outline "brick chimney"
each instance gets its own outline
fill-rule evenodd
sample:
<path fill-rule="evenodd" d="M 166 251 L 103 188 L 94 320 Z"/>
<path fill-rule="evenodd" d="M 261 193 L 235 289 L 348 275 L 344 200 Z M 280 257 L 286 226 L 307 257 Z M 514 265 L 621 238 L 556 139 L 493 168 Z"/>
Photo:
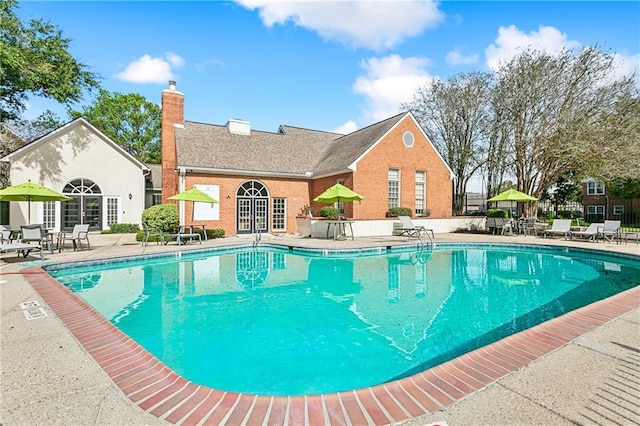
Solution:
<path fill-rule="evenodd" d="M 162 91 L 162 124 L 161 128 L 162 148 L 162 203 L 171 203 L 172 201 L 166 198 L 178 193 L 178 182 L 176 145 L 174 128 L 174 124 L 184 125 L 184 95 L 180 92 L 176 91 L 176 81 L 169 81 L 169 88 Z"/>

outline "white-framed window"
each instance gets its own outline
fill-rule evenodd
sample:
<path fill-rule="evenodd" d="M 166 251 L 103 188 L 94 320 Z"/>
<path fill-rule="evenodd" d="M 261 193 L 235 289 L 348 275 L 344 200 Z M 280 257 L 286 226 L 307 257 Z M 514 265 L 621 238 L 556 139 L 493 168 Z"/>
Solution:
<path fill-rule="evenodd" d="M 415 176 L 415 213 L 417 216 L 424 215 L 426 203 L 426 172 L 422 171 L 416 171 Z"/>
<path fill-rule="evenodd" d="M 155 205 L 162 204 L 162 194 L 152 194 L 152 205 Z"/>
<path fill-rule="evenodd" d="M 592 215 L 604 215 L 604 205 L 591 205 L 587 206 L 587 214 Z"/>
<path fill-rule="evenodd" d="M 388 205 L 389 209 L 397 207 L 400 207 L 400 188 L 399 190 L 400 182 L 400 170 L 392 168 L 388 170 Z"/>
<path fill-rule="evenodd" d="M 591 182 L 587 182 L 587 194 L 590 195 L 603 195 L 605 192 L 605 188 L 603 183 L 602 182 L 594 181 L 589 181 Z"/>
<path fill-rule="evenodd" d="M 113 197 L 106 197 L 106 204 L 107 224 L 108 226 L 115 223 L 119 223 L 119 198 Z"/>
<path fill-rule="evenodd" d="M 43 202 L 43 224 L 46 229 L 55 229 L 56 203 L 50 201 L 48 202 Z"/>
<path fill-rule="evenodd" d="M 613 215 L 623 215 L 624 213 L 624 206 L 622 205 L 614 205 L 613 208 Z"/>
<path fill-rule="evenodd" d="M 272 230 L 278 232 L 282 232 L 286 231 L 286 198 L 272 198 Z"/>

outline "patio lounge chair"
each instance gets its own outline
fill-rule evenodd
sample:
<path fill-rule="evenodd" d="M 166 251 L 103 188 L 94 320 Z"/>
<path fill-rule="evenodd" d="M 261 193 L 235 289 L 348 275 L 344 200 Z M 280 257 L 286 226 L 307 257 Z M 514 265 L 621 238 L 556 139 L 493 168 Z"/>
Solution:
<path fill-rule="evenodd" d="M 88 236 L 89 224 L 76 224 L 73 229 L 71 233 L 62 232 L 59 237 L 58 246 L 59 253 L 64 247 L 66 241 L 71 241 L 73 245 L 74 251 L 82 249 L 82 240 L 86 241 L 87 249 L 90 249 L 90 245 Z"/>
<path fill-rule="evenodd" d="M 44 256 L 41 244 L 36 244 L 17 242 L 12 243 L 6 243 L 0 244 L 0 253 L 4 253 L 14 251 L 18 253 L 18 258 L 21 253 L 25 259 L 32 250 L 38 250 L 40 253 L 40 259 L 44 261 Z"/>
<path fill-rule="evenodd" d="M 545 238 L 549 235 L 553 235 L 557 234 L 560 235 L 564 235 L 565 241 L 570 236 L 571 232 L 570 228 L 571 226 L 571 219 L 555 219 L 552 224 L 551 228 L 545 230 L 543 234 L 543 238 Z"/>
<path fill-rule="evenodd" d="M 410 241 L 412 236 L 420 237 L 423 232 L 425 234 L 430 233 L 432 238 L 434 237 L 434 233 L 432 229 L 428 229 L 423 226 L 418 226 L 414 225 L 414 224 L 409 216 L 397 216 L 401 223 L 400 235 L 407 235 Z"/>
<path fill-rule="evenodd" d="M 597 223 L 593 222 L 585 230 L 581 231 L 571 231 L 570 236 L 571 240 L 575 236 L 577 237 L 588 238 L 588 241 L 595 242 L 597 241 L 598 233 L 598 229 L 603 226 L 603 223 Z"/>
<path fill-rule="evenodd" d="M 619 238 L 621 222 L 620 220 L 605 220 L 603 224 L 598 228 L 598 236 L 602 237 L 603 241 L 606 240 L 612 242 L 615 238 Z"/>
<path fill-rule="evenodd" d="M 200 244 L 203 242 L 199 233 L 186 232 L 186 226 L 179 226 L 177 232 L 173 234 L 167 234 L 163 235 L 163 242 L 165 246 L 169 239 L 176 239 L 177 245 L 185 244 L 187 241 L 197 239 Z"/>

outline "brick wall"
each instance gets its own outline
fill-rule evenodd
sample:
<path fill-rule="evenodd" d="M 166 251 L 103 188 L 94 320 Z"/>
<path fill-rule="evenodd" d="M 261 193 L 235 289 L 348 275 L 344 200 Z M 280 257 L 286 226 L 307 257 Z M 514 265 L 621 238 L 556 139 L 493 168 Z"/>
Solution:
<path fill-rule="evenodd" d="M 388 209 L 388 168 L 396 168 L 400 170 L 400 207 L 410 207 L 415 213 L 415 171 L 426 171 L 426 206 L 431 212 L 429 218 L 447 218 L 452 216 L 452 182 L 449 170 L 442 162 L 434 148 L 430 145 L 416 124 L 414 120 L 407 116 L 379 143 L 357 164 L 357 170 L 353 175 L 353 190 L 366 198 L 360 203 L 353 203 L 354 217 L 362 219 L 383 219 Z M 411 131 L 415 137 L 414 145 L 410 148 L 405 146 L 402 139 L 403 134 L 407 130 Z"/>
<path fill-rule="evenodd" d="M 219 197 L 220 219 L 215 221 L 193 221 L 194 224 L 205 224 L 207 229 L 219 228 L 224 229 L 226 235 L 236 235 L 236 194 L 239 187 L 248 180 L 255 180 L 266 186 L 269 192 L 269 232 L 272 228 L 272 220 L 271 213 L 272 207 L 271 198 L 286 198 L 287 214 L 286 233 L 294 233 L 296 229 L 295 219 L 303 206 L 310 204 L 310 183 L 306 180 L 268 178 L 264 179 L 260 178 L 250 179 L 240 176 L 188 173 L 186 177 L 185 188 L 191 188 L 197 185 L 218 185 L 220 190 Z M 187 224 L 191 223 L 193 203 L 185 203 L 185 216 Z"/>

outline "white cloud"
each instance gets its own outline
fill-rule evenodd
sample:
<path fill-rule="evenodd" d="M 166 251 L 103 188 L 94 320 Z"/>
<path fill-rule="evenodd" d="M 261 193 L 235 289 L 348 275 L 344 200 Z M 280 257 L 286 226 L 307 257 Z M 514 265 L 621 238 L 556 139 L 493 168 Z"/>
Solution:
<path fill-rule="evenodd" d="M 546 26 L 540 26 L 538 31 L 533 31 L 528 34 L 521 31 L 514 24 L 507 27 L 500 27 L 498 31 L 498 36 L 493 44 L 489 45 L 485 50 L 487 66 L 495 71 L 502 63 L 512 59 L 524 50 L 529 48 L 546 52 L 552 54 L 559 53 L 564 49 L 572 49 L 581 45 L 576 41 L 568 40 L 567 35 L 562 33 L 554 27 Z"/>
<path fill-rule="evenodd" d="M 174 67 L 181 67 L 184 63 L 184 59 L 182 58 L 178 55 L 171 52 L 167 52 L 165 55 L 166 57 L 168 62 Z"/>
<path fill-rule="evenodd" d="M 464 55 L 459 49 L 451 51 L 446 54 L 446 62 L 454 66 L 461 65 L 467 65 L 476 63 L 479 59 L 479 55 L 477 54 Z"/>
<path fill-rule="evenodd" d="M 358 130 L 358 127 L 355 121 L 350 120 L 345 123 L 339 127 L 333 130 L 332 131 L 332 132 L 342 134 L 348 134 Z"/>
<path fill-rule="evenodd" d="M 388 118 L 400 112 L 400 107 L 402 103 L 411 101 L 417 89 L 429 83 L 433 78 L 425 69 L 428 64 L 427 58 L 417 57 L 403 58 L 395 54 L 380 58 L 369 58 L 363 60 L 359 63 L 365 74 L 357 78 L 353 85 L 354 92 L 365 97 L 367 106 L 363 114 L 362 121 L 368 124 Z"/>
<path fill-rule="evenodd" d="M 637 82 L 640 87 L 640 54 L 636 54 L 632 56 L 616 53 L 612 55 L 615 68 L 613 75 L 613 79 L 616 80 L 630 75 L 634 72 L 638 72 L 637 78 Z"/>
<path fill-rule="evenodd" d="M 205 70 L 207 67 L 211 66 L 220 67 L 224 66 L 224 64 L 221 60 L 215 59 L 211 59 L 200 62 L 199 62 L 194 65 L 196 69 L 196 70 L 201 72 Z"/>
<path fill-rule="evenodd" d="M 289 22 L 317 33 L 324 39 L 339 42 L 353 48 L 362 47 L 376 50 L 387 49 L 400 43 L 404 40 L 422 33 L 427 28 L 433 28 L 444 19 L 444 15 L 438 8 L 438 3 L 430 0 L 379 1 L 282 1 L 260 0 L 236 0 L 237 3 L 250 10 L 258 9 L 261 18 L 265 26 L 270 27 L 277 24 L 285 25 Z"/>
<path fill-rule="evenodd" d="M 173 68 L 181 67 L 184 63 L 184 59 L 173 53 L 167 53 L 165 56 L 166 59 L 158 57 L 152 57 L 148 54 L 141 57 L 128 64 L 124 70 L 115 77 L 123 81 L 141 84 L 159 83 L 161 84 L 174 79 Z"/>

